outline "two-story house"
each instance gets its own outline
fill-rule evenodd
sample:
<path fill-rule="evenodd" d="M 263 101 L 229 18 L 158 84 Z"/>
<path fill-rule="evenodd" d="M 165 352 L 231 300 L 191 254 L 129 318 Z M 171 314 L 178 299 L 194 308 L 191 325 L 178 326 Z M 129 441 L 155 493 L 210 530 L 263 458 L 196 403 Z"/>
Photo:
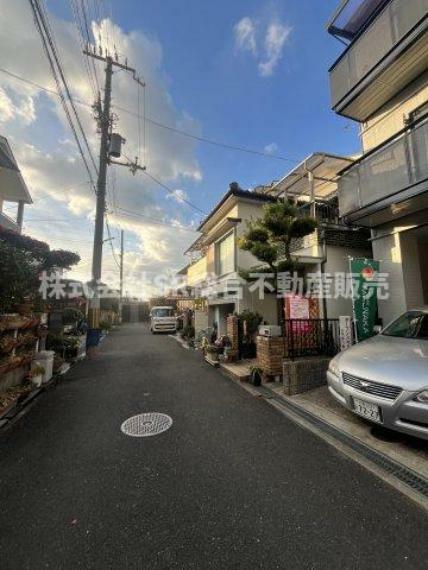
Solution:
<path fill-rule="evenodd" d="M 329 32 L 348 45 L 330 70 L 331 92 L 334 112 L 360 122 L 363 155 L 344 169 L 338 182 L 339 210 L 341 218 L 350 224 L 369 228 L 372 233 L 373 257 L 380 262 L 381 271 L 389 274 L 390 286 L 390 299 L 379 302 L 379 312 L 384 321 L 389 321 L 402 311 L 428 302 L 428 0 L 344 0 L 329 24 Z"/>
<path fill-rule="evenodd" d="M 263 192 L 278 199 L 290 199 L 298 205 L 302 216 L 310 216 L 318 220 L 318 228 L 314 233 L 292 242 L 291 251 L 292 255 L 303 267 L 305 273 L 322 275 L 327 284 L 323 296 L 319 301 L 318 317 L 331 319 L 352 315 L 352 297 L 348 294 L 352 289 L 352 283 L 343 285 L 343 279 L 351 280 L 349 262 L 350 258 L 372 258 L 372 253 L 369 230 L 347 226 L 340 222 L 337 197 L 337 173 L 352 163 L 352 159 L 327 153 L 316 152 L 312 154 L 294 168 L 279 181 L 264 188 Z"/>
<path fill-rule="evenodd" d="M 24 205 L 32 202 L 31 197 L 13 154 L 10 145 L 5 137 L 0 136 L 0 226 L 20 233 L 22 229 L 24 212 Z M 6 210 L 7 206 L 12 206 L 17 205 L 16 210 L 16 214 L 13 218 Z"/>
<path fill-rule="evenodd" d="M 278 324 L 278 303 L 276 294 L 265 293 L 264 298 L 260 298 L 259 289 L 250 287 L 239 275 L 240 270 L 247 271 L 261 264 L 252 254 L 239 248 L 238 241 L 247 229 L 247 222 L 261 218 L 264 204 L 277 201 L 275 197 L 264 194 L 242 190 L 236 183 L 231 185 L 229 190 L 199 226 L 198 230 L 201 234 L 185 253 L 193 256 L 193 262 L 187 267 L 187 285 L 197 290 L 196 297 L 206 308 L 206 327 L 216 324 L 220 335 L 226 333 L 226 319 L 229 314 L 240 313 L 245 309 L 259 312 L 268 324 Z M 201 323 L 197 328 L 204 328 Z"/>

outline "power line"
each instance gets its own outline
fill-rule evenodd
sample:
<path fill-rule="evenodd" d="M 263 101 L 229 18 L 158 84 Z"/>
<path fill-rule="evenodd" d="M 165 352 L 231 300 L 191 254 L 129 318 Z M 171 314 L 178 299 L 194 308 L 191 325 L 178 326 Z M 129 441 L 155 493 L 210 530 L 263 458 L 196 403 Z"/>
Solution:
<path fill-rule="evenodd" d="M 92 173 L 90 169 L 68 107 L 66 98 L 62 90 L 61 79 L 68 97 L 70 105 L 72 109 L 86 146 L 95 169 L 96 167 L 89 145 L 68 87 L 48 22 L 44 15 L 40 6 L 38 0 L 28 0 L 32 9 L 35 23 L 42 41 L 42 44 L 50 66 L 51 72 L 53 76 L 57 87 L 57 91 L 56 95 L 59 96 L 70 127 L 72 131 L 81 156 L 90 179 L 93 185 Z"/>
<path fill-rule="evenodd" d="M 146 170 L 142 172 L 144 174 L 161 187 L 166 190 L 169 194 L 173 196 L 180 201 L 188 205 L 196 211 L 204 215 L 208 214 L 202 210 L 191 202 L 185 198 L 177 194 L 175 190 L 174 190 L 151 174 Z"/>
<path fill-rule="evenodd" d="M 301 161 L 297 159 L 273 154 L 227 143 L 204 137 L 195 135 L 172 126 L 163 124 L 148 117 L 142 117 L 146 122 L 155 126 L 198 141 L 204 143 L 226 149 L 250 154 L 291 163 L 296 164 Z M 57 92 L 51 89 L 44 87 L 39 84 L 26 79 L 1 67 L 0 71 L 13 77 L 18 80 L 25 82 L 33 86 L 57 96 L 60 96 Z M 138 113 L 113 103 L 112 107 L 116 108 L 126 113 L 138 118 Z M 74 98 L 75 102 L 81 105 L 92 108 L 92 105 L 80 99 Z"/>
<path fill-rule="evenodd" d="M 180 231 L 183 231 L 191 233 L 196 233 L 196 229 L 191 229 L 187 227 L 182 227 L 170 222 L 168 222 L 159 218 L 154 218 L 150 216 L 136 212 L 133 212 L 120 207 L 116 207 L 117 212 L 112 212 L 114 216 L 118 216 L 133 217 L 142 218 L 152 223 L 152 224 L 165 226 L 170 228 L 174 228 Z"/>

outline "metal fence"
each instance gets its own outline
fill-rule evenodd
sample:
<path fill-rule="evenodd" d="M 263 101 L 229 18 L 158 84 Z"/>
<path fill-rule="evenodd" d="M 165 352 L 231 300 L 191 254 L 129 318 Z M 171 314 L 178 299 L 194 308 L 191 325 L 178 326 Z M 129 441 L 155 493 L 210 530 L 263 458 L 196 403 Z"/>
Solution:
<path fill-rule="evenodd" d="M 284 342 L 284 355 L 292 360 L 299 357 L 316 356 L 333 356 L 340 351 L 340 342 L 339 319 L 288 319 L 282 322 L 282 331 Z"/>

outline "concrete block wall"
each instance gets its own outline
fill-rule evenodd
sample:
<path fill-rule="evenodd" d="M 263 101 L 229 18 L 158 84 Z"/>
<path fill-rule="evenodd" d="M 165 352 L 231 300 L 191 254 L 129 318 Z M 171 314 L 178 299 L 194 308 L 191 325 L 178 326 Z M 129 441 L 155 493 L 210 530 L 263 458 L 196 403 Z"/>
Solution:
<path fill-rule="evenodd" d="M 326 374 L 330 360 L 330 357 L 310 357 L 293 361 L 285 360 L 283 363 L 283 377 L 284 393 L 288 395 L 295 395 L 308 391 L 326 384 Z"/>

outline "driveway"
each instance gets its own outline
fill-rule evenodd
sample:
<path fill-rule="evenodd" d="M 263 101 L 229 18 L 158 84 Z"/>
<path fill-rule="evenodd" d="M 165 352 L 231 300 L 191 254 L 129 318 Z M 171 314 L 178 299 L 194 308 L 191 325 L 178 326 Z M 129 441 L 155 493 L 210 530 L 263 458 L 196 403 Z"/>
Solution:
<path fill-rule="evenodd" d="M 77 365 L 57 388 L 47 392 L 21 421 L 5 433 L 0 440 L 0 557 L 2 570 L 30 568 L 130 568 L 246 568 L 425 568 L 428 557 L 428 517 L 419 507 L 312 434 L 295 425 L 262 400 L 254 397 L 204 363 L 198 353 L 184 350 L 169 336 L 152 336 L 144 325 L 126 325 L 106 339 L 98 355 Z M 120 431 L 121 422 L 138 413 L 152 411 L 164 412 L 173 418 L 173 427 L 159 436 L 133 439 Z"/>

